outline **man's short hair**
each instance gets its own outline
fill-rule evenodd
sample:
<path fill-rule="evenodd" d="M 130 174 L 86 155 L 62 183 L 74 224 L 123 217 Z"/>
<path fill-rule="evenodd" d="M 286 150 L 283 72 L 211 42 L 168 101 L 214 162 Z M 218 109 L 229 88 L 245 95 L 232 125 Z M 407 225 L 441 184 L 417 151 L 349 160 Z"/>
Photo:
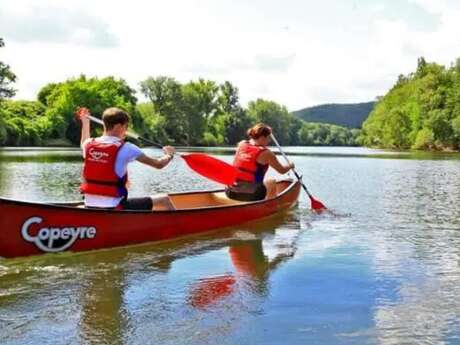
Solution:
<path fill-rule="evenodd" d="M 103 112 L 102 119 L 104 123 L 106 130 L 111 130 L 115 125 L 120 124 L 124 125 L 125 124 L 129 122 L 130 118 L 127 112 L 126 112 L 119 108 L 113 107 L 109 108 L 108 108 Z"/>

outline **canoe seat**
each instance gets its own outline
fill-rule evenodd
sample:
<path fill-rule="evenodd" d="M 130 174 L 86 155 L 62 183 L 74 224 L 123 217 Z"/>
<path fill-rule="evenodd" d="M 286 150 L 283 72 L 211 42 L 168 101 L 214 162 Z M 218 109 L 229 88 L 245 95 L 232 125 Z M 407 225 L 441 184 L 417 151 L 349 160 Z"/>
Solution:
<path fill-rule="evenodd" d="M 247 202 L 240 201 L 231 199 L 226 196 L 225 192 L 216 192 L 211 194 L 211 199 L 218 205 L 226 205 L 243 204 Z"/>

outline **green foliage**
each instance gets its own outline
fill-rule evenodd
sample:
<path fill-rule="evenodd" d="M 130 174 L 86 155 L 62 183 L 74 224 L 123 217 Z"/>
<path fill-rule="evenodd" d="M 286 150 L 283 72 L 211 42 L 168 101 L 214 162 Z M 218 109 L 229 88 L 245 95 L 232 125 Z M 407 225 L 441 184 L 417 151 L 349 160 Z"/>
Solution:
<path fill-rule="evenodd" d="M 218 121 L 214 121 L 218 126 L 219 133 L 222 133 L 224 139 L 224 143 L 228 145 L 233 145 L 237 143 L 246 137 L 246 131 L 253 123 L 249 117 L 246 111 L 241 108 L 231 113 L 225 113 L 218 118 Z"/>
<path fill-rule="evenodd" d="M 45 127 L 47 124 L 44 118 L 45 109 L 43 105 L 38 102 L 28 101 L 3 101 L 0 111 L 0 145 L 23 146 L 33 146 L 42 144 L 42 139 L 46 130 Z"/>
<path fill-rule="evenodd" d="M 218 106 L 219 88 L 215 82 L 199 79 L 197 82 L 191 81 L 183 86 L 182 90 L 184 102 L 184 109 L 187 119 L 187 131 L 188 137 L 187 142 L 190 144 L 205 144 L 204 137 L 202 137 L 206 131 L 212 118 L 217 115 Z"/>
<path fill-rule="evenodd" d="M 145 123 L 150 118 L 164 119 L 164 123 L 157 120 L 151 130 L 156 132 L 159 138 L 162 134 L 159 129 L 163 123 L 163 128 L 170 142 L 175 144 L 200 145 L 212 146 L 219 145 L 234 145 L 246 137 L 246 130 L 257 122 L 264 122 L 272 127 L 278 139 L 284 145 L 355 145 L 355 140 L 359 132 L 350 130 L 339 126 L 308 124 L 290 114 L 285 107 L 274 102 L 260 99 L 250 103 L 247 110 L 240 105 L 239 100 L 238 90 L 234 85 L 227 81 L 222 84 L 217 84 L 212 81 L 201 79 L 182 84 L 172 78 L 161 76 L 149 78 L 140 83 L 141 91 L 150 101 L 151 107 L 149 111 L 140 111 Z"/>
<path fill-rule="evenodd" d="M 261 99 L 256 99 L 258 100 L 249 102 L 248 109 L 248 113 L 253 122 L 262 122 L 272 127 L 273 130 L 279 142 L 285 145 L 289 144 L 290 139 L 289 136 L 289 125 L 292 120 L 292 115 L 290 115 L 285 106 L 282 106 L 274 102 Z"/>
<path fill-rule="evenodd" d="M 217 146 L 221 144 L 219 141 L 219 139 L 214 136 L 215 135 L 209 132 L 205 132 L 203 136 L 203 138 L 202 143 L 207 146 Z"/>
<path fill-rule="evenodd" d="M 77 145 L 80 139 L 80 126 L 74 118 L 74 112 L 79 107 L 85 107 L 89 108 L 92 114 L 97 117 L 101 117 L 102 113 L 106 108 L 115 106 L 125 110 L 131 114 L 135 114 L 135 107 L 137 100 L 134 95 L 135 91 L 129 87 L 125 81 L 121 79 L 118 80 L 113 77 L 107 77 L 102 79 L 94 78 L 88 78 L 83 75 L 78 78 L 70 79 L 63 83 L 47 85 L 38 93 L 41 98 L 41 102 L 47 105 L 45 116 L 51 121 L 51 125 L 47 130 L 48 137 L 53 139 L 64 138 Z"/>
<path fill-rule="evenodd" d="M 137 133 L 142 136 L 155 142 L 162 143 L 167 143 L 169 140 L 168 136 L 166 132 L 166 119 L 157 112 L 155 110 L 154 106 L 150 103 L 141 103 L 136 106 L 136 114 L 139 115 L 135 117 L 140 119 L 133 124 L 134 129 L 135 127 Z"/>
<path fill-rule="evenodd" d="M 427 128 L 423 128 L 417 133 L 414 145 L 413 146 L 414 149 L 429 149 L 433 148 L 434 144 L 434 136 L 433 132 L 429 129 Z"/>
<path fill-rule="evenodd" d="M 168 139 L 167 142 L 178 144 L 183 144 L 187 142 L 188 135 L 187 134 L 188 122 L 184 110 L 184 103 L 182 89 L 182 85 L 172 78 L 163 76 L 155 78 L 151 77 L 140 83 L 141 91 L 150 101 L 156 114 L 160 115 L 164 120 L 164 131 Z"/>
<path fill-rule="evenodd" d="M 376 102 L 366 102 L 368 103 L 346 104 L 328 104 L 311 107 L 292 112 L 293 115 L 307 122 L 313 122 L 334 124 L 351 128 L 361 128 L 362 124 L 370 114 Z"/>
<path fill-rule="evenodd" d="M 164 121 L 164 130 L 170 143 L 190 145 L 232 145 L 244 138 L 246 129 L 250 126 L 251 122 L 239 103 L 238 89 L 228 81 L 220 85 L 212 81 L 201 79 L 197 81 L 191 81 L 185 84 L 181 84 L 172 78 L 163 76 L 150 77 L 140 83 L 141 91 L 150 101 L 155 111 Z"/>
<path fill-rule="evenodd" d="M 351 130 L 345 127 L 333 125 L 316 123 L 303 123 L 298 132 L 298 145 L 315 146 L 351 146 L 356 145 L 355 141 L 360 131 L 358 130 Z"/>
<path fill-rule="evenodd" d="M 398 148 L 407 147 L 409 144 L 408 139 L 408 135 L 410 131 L 410 119 L 401 109 L 395 108 L 389 114 L 386 120 L 386 124 L 383 130 L 383 142 L 387 143 L 387 146 L 394 148 Z"/>
<path fill-rule="evenodd" d="M 0 61 L 0 103 L 4 99 L 14 97 L 16 90 L 12 88 L 10 84 L 16 82 L 16 75 L 11 71 L 10 66 Z M 4 40 L 0 36 L 0 48 L 4 47 Z"/>
<path fill-rule="evenodd" d="M 140 135 L 161 144 L 218 146 L 225 145 L 234 145 L 246 137 L 246 131 L 257 122 L 263 122 L 271 126 L 279 141 L 285 145 L 354 145 L 358 131 L 352 131 L 346 128 L 331 125 L 307 123 L 289 114 L 285 107 L 274 102 L 260 99 L 249 103 L 248 109 L 244 109 L 239 102 L 238 88 L 227 81 L 221 84 L 208 80 L 201 79 L 182 84 L 169 77 L 151 77 L 140 83 L 141 91 L 150 101 L 138 104 L 133 91 L 124 80 L 109 77 L 101 79 L 82 76 L 62 82 L 45 85 L 38 94 L 38 102 L 8 101 L 0 109 L 0 145 L 38 145 L 58 143 L 70 143 L 78 146 L 80 137 L 80 125 L 74 118 L 75 108 L 83 106 L 89 108 L 93 116 L 99 117 L 106 108 L 116 106 L 128 111 L 131 116 L 133 129 Z M 93 135 L 100 134 L 101 126 L 92 126 Z"/>
<path fill-rule="evenodd" d="M 218 99 L 216 104 L 217 108 L 214 116 L 210 119 L 208 124 L 214 134 L 217 138 L 217 145 L 233 145 L 245 138 L 247 129 L 251 126 L 252 122 L 246 110 L 243 109 L 239 102 L 238 88 L 226 80 L 223 84 L 219 85 L 218 95 Z"/>
<path fill-rule="evenodd" d="M 37 96 L 38 101 L 42 103 L 43 105 L 47 106 L 48 104 L 48 98 L 56 88 L 58 88 L 60 84 L 54 83 L 50 83 L 41 88 Z"/>
<path fill-rule="evenodd" d="M 403 149 L 413 148 L 418 149 L 436 149 L 453 148 L 458 149 L 460 144 L 460 79 L 460 67 L 458 63 L 447 69 L 443 66 L 433 63 L 427 63 L 423 58 L 419 58 L 416 71 L 406 76 L 400 76 L 397 82 L 385 96 L 381 98 L 363 125 L 363 131 L 358 140 L 363 145 Z"/>

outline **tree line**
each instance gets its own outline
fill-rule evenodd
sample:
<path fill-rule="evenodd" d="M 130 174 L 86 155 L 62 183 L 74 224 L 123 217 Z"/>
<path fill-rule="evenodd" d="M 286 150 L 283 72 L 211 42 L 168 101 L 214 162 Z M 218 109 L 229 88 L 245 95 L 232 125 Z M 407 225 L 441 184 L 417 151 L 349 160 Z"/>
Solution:
<path fill-rule="evenodd" d="M 422 56 L 418 61 L 416 71 L 406 76 L 400 75 L 396 83 L 385 96 L 381 97 L 369 117 L 364 123 L 362 132 L 358 139 L 361 145 L 400 149 L 457 150 L 460 148 L 460 59 L 448 68 L 435 63 L 427 63 Z"/>
<path fill-rule="evenodd" d="M 15 146 L 44 145 L 79 145 L 80 127 L 74 116 L 76 108 L 82 106 L 89 108 L 94 116 L 100 117 L 105 108 L 115 106 L 126 110 L 132 117 L 132 129 L 140 135 L 161 143 L 179 145 L 198 145 L 202 146 L 233 145 L 246 137 L 246 130 L 257 122 L 263 122 L 271 126 L 281 145 L 354 145 L 359 132 L 339 126 L 306 122 L 290 114 L 286 107 L 269 100 L 259 99 L 249 102 L 247 108 L 240 105 L 238 88 L 228 81 L 221 84 L 211 80 L 199 79 L 185 83 L 181 83 L 171 77 L 164 76 L 150 77 L 139 83 L 139 89 L 148 101 L 138 102 L 135 89 L 131 88 L 124 80 L 112 76 L 104 78 L 89 78 L 84 75 L 61 82 L 47 84 L 41 88 L 35 101 L 16 101 L 9 99 L 16 93 L 12 86 L 16 78 L 8 65 L 0 63 L 0 145 Z M 92 126 L 93 135 L 100 134 L 101 128 L 97 126 Z"/>

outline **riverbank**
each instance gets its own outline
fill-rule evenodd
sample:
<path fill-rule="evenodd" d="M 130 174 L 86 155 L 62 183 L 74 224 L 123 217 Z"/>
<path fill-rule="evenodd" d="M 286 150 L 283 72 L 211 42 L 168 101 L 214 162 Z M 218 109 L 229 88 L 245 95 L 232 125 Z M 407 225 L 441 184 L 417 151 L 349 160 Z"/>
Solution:
<path fill-rule="evenodd" d="M 439 160 L 460 159 L 460 152 L 454 151 L 432 151 L 410 150 L 403 151 L 378 149 L 350 146 L 284 146 L 283 149 L 286 154 L 291 157 L 311 157 L 336 158 L 377 158 L 388 159 Z M 81 160 L 80 147 L 28 147 L 0 147 L 0 161 L 23 161 L 29 159 L 36 161 L 46 161 L 50 159 L 57 161 L 64 158 L 67 153 L 72 156 L 75 161 Z M 178 152 L 201 152 L 222 157 L 223 156 L 232 156 L 235 152 L 235 147 L 220 146 L 210 147 L 195 146 L 185 147 L 180 146 L 176 148 Z M 160 154 L 161 149 L 153 147 L 143 147 L 145 151 L 153 156 Z M 277 147 L 269 147 L 276 153 L 278 153 Z"/>

